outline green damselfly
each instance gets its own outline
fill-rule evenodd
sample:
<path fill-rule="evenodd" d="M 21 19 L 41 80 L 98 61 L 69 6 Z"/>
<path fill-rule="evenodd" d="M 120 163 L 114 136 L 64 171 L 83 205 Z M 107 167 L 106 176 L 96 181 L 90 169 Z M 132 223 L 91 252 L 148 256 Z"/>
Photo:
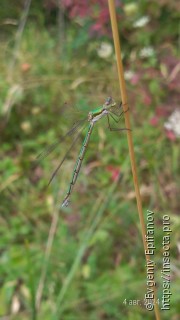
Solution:
<path fill-rule="evenodd" d="M 66 137 L 70 136 L 74 136 L 73 142 L 55 171 L 54 171 L 48 184 L 49 185 L 61 167 L 71 149 L 72 149 L 74 145 L 79 138 L 83 128 L 84 130 L 85 123 L 89 123 L 85 137 L 83 142 L 76 162 L 74 168 L 71 180 L 68 188 L 67 193 L 62 203 L 62 207 L 68 206 L 70 197 L 80 171 L 80 170 L 89 142 L 95 123 L 99 121 L 103 116 L 107 117 L 108 125 L 109 130 L 114 131 L 129 130 L 126 128 L 112 128 L 110 125 L 110 117 L 117 123 L 119 122 L 120 118 L 124 112 L 123 112 L 121 108 L 123 103 L 118 104 L 111 98 L 113 97 L 108 97 L 105 101 L 103 105 L 89 112 L 86 118 L 78 121 L 73 126 L 67 133 L 66 135 L 50 146 L 42 152 L 41 152 L 37 158 L 37 160 L 41 160 L 51 153 L 61 142 L 65 141 Z"/>

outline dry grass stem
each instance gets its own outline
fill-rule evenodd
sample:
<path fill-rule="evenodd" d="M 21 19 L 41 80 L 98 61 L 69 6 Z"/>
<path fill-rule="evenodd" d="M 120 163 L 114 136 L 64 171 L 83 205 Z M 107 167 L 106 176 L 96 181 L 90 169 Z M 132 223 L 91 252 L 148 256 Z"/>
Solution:
<path fill-rule="evenodd" d="M 123 108 L 125 112 L 128 108 L 128 103 L 127 99 L 126 86 L 125 84 L 123 68 L 121 56 L 121 50 L 119 36 L 115 7 L 114 0 L 108 0 L 110 16 L 113 36 L 116 55 L 119 81 L 123 107 Z M 140 221 L 141 226 L 144 249 L 145 250 L 147 250 L 147 242 L 145 241 L 145 237 L 146 233 L 145 224 L 143 214 L 141 198 L 138 181 L 137 171 L 136 167 L 134 151 L 132 136 L 132 132 L 129 130 L 127 130 L 127 135 L 129 151 L 132 171 L 135 190 L 138 210 Z M 131 129 L 130 122 L 129 111 L 124 113 L 125 117 L 125 121 L 126 127 L 127 128 Z M 159 309 L 157 304 L 154 305 L 156 319 L 159 320 L 160 318 Z M 153 287 L 154 293 L 154 298 L 156 302 L 156 296 L 156 291 L 155 287 Z M 146 255 L 146 261 L 150 260 L 150 256 Z"/>

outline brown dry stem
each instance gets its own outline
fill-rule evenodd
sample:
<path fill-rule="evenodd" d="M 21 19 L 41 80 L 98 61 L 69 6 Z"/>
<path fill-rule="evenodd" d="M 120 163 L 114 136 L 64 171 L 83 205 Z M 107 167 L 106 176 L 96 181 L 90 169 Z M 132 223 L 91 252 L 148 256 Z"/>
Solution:
<path fill-rule="evenodd" d="M 116 56 L 118 73 L 120 88 L 121 95 L 123 108 L 124 111 L 129 110 L 128 105 L 126 87 L 124 77 L 123 67 L 122 63 L 121 54 L 121 50 L 119 36 L 115 7 L 114 0 L 108 0 L 110 16 L 113 36 L 114 43 Z M 136 167 L 134 151 L 132 136 L 132 131 L 127 129 L 127 135 L 129 152 L 130 156 L 131 165 L 136 197 L 137 205 L 139 216 L 141 226 L 142 236 L 143 240 L 144 250 L 148 250 L 147 246 L 147 242 L 145 241 L 145 237 L 146 233 L 145 224 L 143 214 L 141 198 L 138 181 L 137 171 Z M 131 129 L 129 111 L 124 113 L 125 119 L 126 128 Z M 158 304 L 155 303 L 154 307 L 155 313 L 156 320 L 160 320 L 160 315 L 159 311 Z M 156 289 L 154 285 L 153 289 L 154 293 L 154 300 L 157 301 L 156 294 Z M 151 260 L 149 255 L 145 255 L 146 261 Z"/>

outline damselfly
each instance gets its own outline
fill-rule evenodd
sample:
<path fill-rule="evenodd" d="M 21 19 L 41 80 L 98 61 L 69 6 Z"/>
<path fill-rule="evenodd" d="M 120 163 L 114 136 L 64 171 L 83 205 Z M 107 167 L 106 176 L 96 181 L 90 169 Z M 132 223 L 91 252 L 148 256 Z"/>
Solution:
<path fill-rule="evenodd" d="M 74 134 L 78 131 L 74 138 L 72 143 L 62 160 L 56 169 L 53 173 L 50 180 L 48 184 L 49 185 L 61 167 L 71 149 L 72 149 L 74 145 L 79 138 L 82 130 L 79 131 L 78 129 L 83 128 L 85 123 L 89 123 L 85 137 L 82 145 L 75 165 L 70 183 L 68 188 L 67 193 L 62 203 L 62 207 L 68 206 L 70 197 L 80 171 L 80 170 L 89 142 L 95 123 L 105 116 L 107 117 L 108 125 L 109 130 L 114 131 L 129 130 L 126 128 L 112 128 L 110 125 L 110 117 L 117 123 L 119 122 L 120 118 L 124 112 L 121 109 L 122 103 L 118 104 L 110 97 L 108 97 L 103 105 L 89 112 L 86 118 L 78 121 L 73 126 L 67 133 L 66 135 L 50 146 L 42 152 L 41 152 L 37 158 L 37 160 L 41 160 L 51 153 L 60 143 L 64 141 L 66 137 L 70 136 L 74 136 Z"/>

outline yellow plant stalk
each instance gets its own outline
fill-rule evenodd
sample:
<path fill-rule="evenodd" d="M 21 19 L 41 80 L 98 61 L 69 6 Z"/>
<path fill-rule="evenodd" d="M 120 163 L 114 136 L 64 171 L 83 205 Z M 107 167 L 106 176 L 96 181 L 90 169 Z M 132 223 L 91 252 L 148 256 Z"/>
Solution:
<path fill-rule="evenodd" d="M 123 68 L 121 56 L 121 50 L 119 36 L 115 7 L 114 0 L 108 0 L 112 31 L 113 37 L 116 56 L 118 73 L 122 103 L 123 109 L 125 112 L 128 108 L 128 103 L 127 99 L 126 86 L 125 84 Z M 132 171 L 135 190 L 137 205 L 139 216 L 141 226 L 142 234 L 144 249 L 146 251 L 148 250 L 147 245 L 145 238 L 146 232 L 144 219 L 143 214 L 141 198 L 138 181 L 137 171 L 136 167 L 134 151 L 132 136 L 131 130 L 127 130 L 127 135 L 129 151 Z M 130 122 L 129 111 L 124 113 L 125 119 L 126 128 L 131 129 Z M 158 305 L 159 304 L 155 303 L 154 307 L 155 313 L 156 320 L 160 320 L 160 315 Z M 156 290 L 155 286 L 152 288 L 154 292 L 154 298 L 153 300 L 157 301 L 156 294 Z M 146 261 L 150 260 L 150 256 L 146 254 Z"/>

